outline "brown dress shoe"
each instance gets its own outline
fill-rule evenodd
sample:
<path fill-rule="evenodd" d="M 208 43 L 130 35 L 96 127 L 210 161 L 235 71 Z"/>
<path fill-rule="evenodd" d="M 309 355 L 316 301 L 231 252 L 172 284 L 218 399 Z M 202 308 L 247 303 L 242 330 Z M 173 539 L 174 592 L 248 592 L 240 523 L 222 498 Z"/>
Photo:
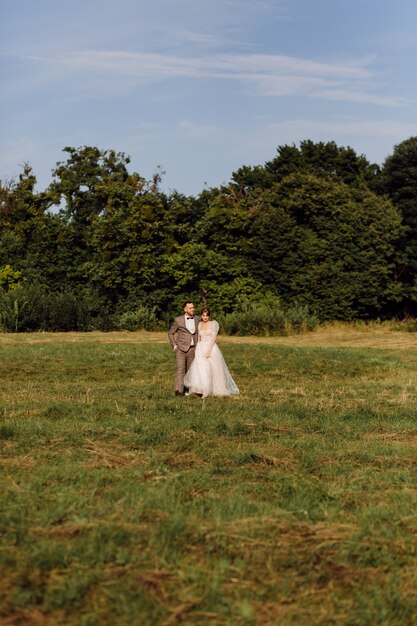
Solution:
<path fill-rule="evenodd" d="M 181 391 L 177 390 L 175 392 L 176 397 L 177 396 L 182 396 L 183 394 Z"/>

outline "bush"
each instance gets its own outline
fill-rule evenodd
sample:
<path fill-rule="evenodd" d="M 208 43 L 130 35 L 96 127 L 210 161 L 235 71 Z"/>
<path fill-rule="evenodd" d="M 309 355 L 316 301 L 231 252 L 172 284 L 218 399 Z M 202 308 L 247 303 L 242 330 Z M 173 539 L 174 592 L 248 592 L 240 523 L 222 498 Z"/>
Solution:
<path fill-rule="evenodd" d="M 309 308 L 305 305 L 296 304 L 286 310 L 286 318 L 292 332 L 299 333 L 313 331 L 317 327 L 319 320 L 317 316 L 309 313 Z"/>
<path fill-rule="evenodd" d="M 399 331 L 412 332 L 417 332 L 417 319 L 413 317 L 407 317 L 402 320 L 395 320 L 391 322 L 391 326 L 393 330 Z"/>
<path fill-rule="evenodd" d="M 49 293 L 42 286 L 34 285 L 22 285 L 7 292 L 0 292 L 0 330 L 7 332 L 54 331 L 89 330 L 93 329 L 91 311 L 87 301 L 82 297 L 78 297 L 72 293 L 63 292 L 57 293 Z"/>
<path fill-rule="evenodd" d="M 271 306 L 271 302 L 267 301 L 245 304 L 239 309 L 230 314 L 224 316 L 221 320 L 221 325 L 222 329 L 226 334 L 233 335 L 258 335 L 262 336 L 275 335 L 285 335 L 310 331 L 314 330 L 318 323 L 318 319 L 313 315 L 310 314 L 307 307 L 297 305 L 287 309 L 286 311 L 277 304 Z"/>
<path fill-rule="evenodd" d="M 155 308 L 148 308 L 144 306 L 140 306 L 132 311 L 128 311 L 120 315 L 119 319 L 116 323 L 116 327 L 121 330 L 135 331 L 142 330 L 152 331 L 158 329 L 158 322 L 155 311 Z"/>

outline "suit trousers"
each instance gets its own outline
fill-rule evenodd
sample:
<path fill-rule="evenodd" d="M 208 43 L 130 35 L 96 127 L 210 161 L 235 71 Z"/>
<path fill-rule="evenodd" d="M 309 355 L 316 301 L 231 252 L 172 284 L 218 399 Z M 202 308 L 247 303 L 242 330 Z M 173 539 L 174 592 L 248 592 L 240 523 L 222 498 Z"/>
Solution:
<path fill-rule="evenodd" d="M 175 387 L 176 391 L 183 393 L 184 389 L 184 378 L 185 374 L 189 369 L 194 359 L 195 353 L 195 345 L 190 347 L 188 351 L 184 352 L 177 348 L 175 352 L 176 354 L 176 370 Z"/>

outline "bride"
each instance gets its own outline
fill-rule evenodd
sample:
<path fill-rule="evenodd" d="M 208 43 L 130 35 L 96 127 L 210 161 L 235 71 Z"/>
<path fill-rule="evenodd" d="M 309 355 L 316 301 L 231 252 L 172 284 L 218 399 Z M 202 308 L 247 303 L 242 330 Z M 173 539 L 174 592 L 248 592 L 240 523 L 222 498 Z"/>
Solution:
<path fill-rule="evenodd" d="M 210 320 L 210 312 L 208 307 L 204 307 L 201 312 L 201 320 L 198 326 L 198 332 L 199 338 L 196 346 L 195 357 L 184 379 L 184 385 L 189 388 L 189 393 L 194 393 L 204 397 L 211 395 L 216 396 L 220 396 L 235 395 L 239 394 L 239 390 L 228 369 L 221 352 L 216 343 L 216 339 L 219 329 L 219 324 L 214 320 Z"/>

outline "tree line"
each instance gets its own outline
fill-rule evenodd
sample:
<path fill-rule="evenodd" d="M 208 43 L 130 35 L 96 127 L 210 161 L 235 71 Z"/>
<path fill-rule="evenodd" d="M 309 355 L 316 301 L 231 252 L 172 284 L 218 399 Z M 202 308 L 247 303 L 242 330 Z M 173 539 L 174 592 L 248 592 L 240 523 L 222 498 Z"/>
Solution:
<path fill-rule="evenodd" d="M 42 191 L 36 191 L 36 177 L 30 165 L 25 165 L 17 180 L 0 182 L 0 327 L 4 330 L 60 330 L 164 327 L 186 298 L 209 304 L 231 329 L 239 326 L 239 314 L 250 316 L 256 329 L 260 318 L 270 331 L 289 323 L 294 327 L 319 321 L 402 317 L 416 314 L 417 302 L 417 136 L 398 144 L 382 165 L 373 164 L 349 147 L 340 147 L 334 142 L 303 141 L 298 145 L 280 145 L 273 159 L 260 166 L 243 166 L 232 174 L 230 182 L 192 196 L 160 191 L 161 174 L 157 172 L 150 181 L 129 170 L 129 158 L 124 153 L 87 146 L 65 148 L 66 160 L 56 164 L 49 187 Z"/>

